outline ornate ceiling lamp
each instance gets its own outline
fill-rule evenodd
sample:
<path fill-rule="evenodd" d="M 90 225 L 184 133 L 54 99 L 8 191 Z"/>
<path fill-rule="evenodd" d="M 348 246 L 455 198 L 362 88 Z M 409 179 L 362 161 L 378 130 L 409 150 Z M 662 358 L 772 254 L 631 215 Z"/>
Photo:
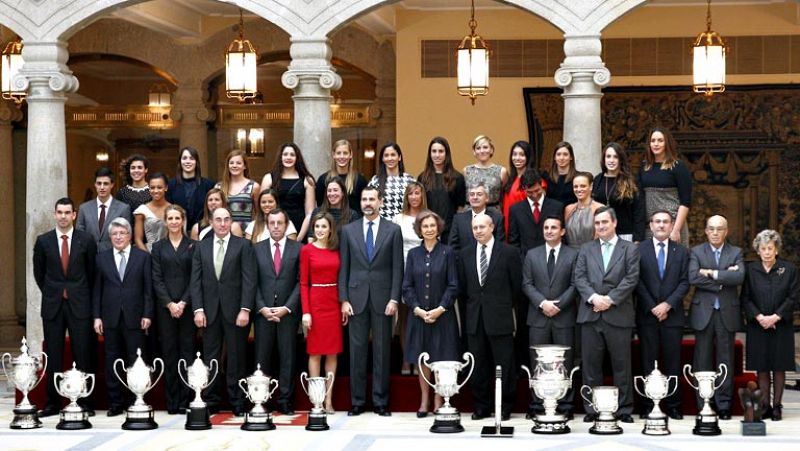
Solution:
<path fill-rule="evenodd" d="M 460 95 L 469 97 L 473 106 L 477 96 L 484 96 L 488 94 L 489 86 L 489 64 L 490 48 L 480 36 L 476 34 L 477 22 L 475 18 L 475 7 L 474 0 L 471 0 L 471 18 L 468 25 L 471 31 L 469 35 L 464 37 L 457 50 L 457 90 Z"/>
<path fill-rule="evenodd" d="M 725 91 L 726 71 L 726 58 L 727 46 L 720 35 L 711 29 L 711 0 L 708 0 L 706 21 L 708 29 L 698 35 L 693 45 L 692 51 L 693 55 L 693 91 L 708 96 Z"/>
<path fill-rule="evenodd" d="M 225 52 L 226 84 L 226 95 L 230 98 L 236 98 L 240 101 L 254 97 L 257 92 L 257 55 L 253 46 L 250 41 L 244 38 L 243 14 L 240 8 L 240 18 L 238 30 L 239 32 L 238 39 L 234 39 Z"/>
<path fill-rule="evenodd" d="M 13 77 L 18 73 L 23 64 L 22 52 L 23 46 L 22 40 L 18 38 L 9 42 L 5 47 L 0 57 L 2 61 L 0 68 L 0 78 L 1 82 L 2 98 L 8 100 L 12 100 L 17 104 L 21 104 L 28 94 L 24 91 L 15 91 L 12 85 Z"/>

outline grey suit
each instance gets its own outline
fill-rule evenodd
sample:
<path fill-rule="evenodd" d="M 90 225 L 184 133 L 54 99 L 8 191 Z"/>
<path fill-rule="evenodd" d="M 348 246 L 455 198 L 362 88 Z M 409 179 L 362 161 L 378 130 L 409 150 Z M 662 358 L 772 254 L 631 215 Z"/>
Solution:
<path fill-rule="evenodd" d="M 112 197 L 106 213 L 103 231 L 99 227 L 99 216 L 98 212 L 97 197 L 81 204 L 77 218 L 76 229 L 89 233 L 95 241 L 98 253 L 112 248 L 112 246 L 108 232 L 108 227 L 112 220 L 118 217 L 126 219 L 129 223 L 133 225 L 133 220 L 131 214 L 130 208 L 127 204 Z"/>
<path fill-rule="evenodd" d="M 373 402 L 375 406 L 388 407 L 389 398 L 390 346 L 392 330 L 392 318 L 383 314 L 389 300 L 400 301 L 403 275 L 402 235 L 400 227 L 382 218 L 378 218 L 379 224 L 375 241 L 372 261 L 367 258 L 364 231 L 364 220 L 351 223 L 342 228 L 340 247 L 341 262 L 338 283 L 340 302 L 349 301 L 352 306 L 354 315 L 349 318 L 351 402 L 353 406 L 364 406 L 366 402 L 367 347 L 371 329 L 373 350 Z"/>
<path fill-rule="evenodd" d="M 733 395 L 733 364 L 735 332 L 742 329 L 740 303 L 738 293 L 738 289 L 745 279 L 745 267 L 741 248 L 726 243 L 723 245 L 718 266 L 710 244 L 704 243 L 692 248 L 689 263 L 689 283 L 695 287 L 695 292 L 690 309 L 689 316 L 690 325 L 696 332 L 696 343 L 694 351 L 693 371 L 714 370 L 712 354 L 716 340 L 716 363 L 726 365 L 730 374 L 715 393 L 716 406 L 720 410 L 731 410 L 731 399 Z M 699 275 L 699 269 L 717 269 L 718 273 L 716 279 Z M 713 306 L 718 297 L 720 307 L 717 311 Z"/>
<path fill-rule="evenodd" d="M 574 283 L 580 295 L 577 323 L 581 325 L 582 371 L 584 385 L 595 386 L 603 384 L 602 365 L 606 348 L 609 352 L 613 371 L 614 385 L 618 387 L 620 394 L 618 415 L 631 414 L 633 410 L 633 398 L 631 359 L 631 338 L 635 322 L 633 294 L 638 282 L 640 257 L 637 245 L 618 238 L 607 267 L 604 271 L 600 240 L 594 240 L 583 245 L 579 252 L 574 273 Z M 589 300 L 593 294 L 606 295 L 612 299 L 613 305 L 605 312 L 595 312 Z M 587 412 L 595 413 L 589 404 L 585 402 L 584 406 Z"/>

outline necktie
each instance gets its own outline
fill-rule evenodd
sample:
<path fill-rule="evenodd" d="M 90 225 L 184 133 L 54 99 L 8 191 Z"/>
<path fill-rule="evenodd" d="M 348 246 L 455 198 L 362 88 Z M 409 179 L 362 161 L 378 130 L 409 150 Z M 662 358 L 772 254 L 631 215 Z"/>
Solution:
<path fill-rule="evenodd" d="M 715 248 L 714 252 L 717 269 L 719 269 L 720 255 L 720 250 Z M 714 303 L 714 309 L 719 311 L 720 307 L 719 298 L 717 297 L 716 296 Z"/>
<path fill-rule="evenodd" d="M 538 201 L 534 201 L 533 212 L 534 221 L 538 224 L 540 219 L 540 211 Z"/>
<path fill-rule="evenodd" d="M 277 276 L 280 272 L 281 266 L 281 253 L 279 243 L 276 242 L 274 245 L 275 249 L 274 255 L 273 256 L 273 260 L 275 273 Z"/>
<path fill-rule="evenodd" d="M 665 271 L 665 262 L 666 258 L 665 254 L 664 243 L 659 241 L 659 251 L 657 257 L 658 269 L 659 273 L 659 277 L 663 280 Z"/>
<path fill-rule="evenodd" d="M 373 226 L 374 222 L 370 221 L 368 224 L 368 228 L 366 236 L 366 251 L 368 259 L 371 263 L 373 257 L 374 251 L 374 245 Z"/>
<path fill-rule="evenodd" d="M 126 267 L 126 259 L 124 251 L 119 251 L 120 260 L 119 267 L 118 269 L 119 273 L 120 280 L 124 280 L 124 276 Z"/>
<path fill-rule="evenodd" d="M 555 250 L 554 248 L 550 250 L 549 256 L 547 262 L 547 268 L 548 276 L 551 280 L 553 275 L 555 263 Z"/>
<path fill-rule="evenodd" d="M 69 252 L 68 237 L 65 233 L 60 237 L 62 238 L 61 253 L 61 261 L 63 272 L 66 278 L 68 270 L 69 256 Z M 64 288 L 62 298 L 67 299 L 68 297 L 66 288 Z"/>
<path fill-rule="evenodd" d="M 224 239 L 217 239 L 218 247 L 214 264 L 215 274 L 218 280 L 219 280 L 221 274 L 224 258 L 225 253 L 224 246 Z"/>
<path fill-rule="evenodd" d="M 488 269 L 488 260 L 486 252 L 486 246 L 485 244 L 481 246 L 480 263 L 480 285 L 483 286 L 487 277 Z"/>
<path fill-rule="evenodd" d="M 602 243 L 602 255 L 604 271 L 607 271 L 608 265 L 610 260 L 611 252 L 611 243 L 607 241 L 606 241 Z"/>
<path fill-rule="evenodd" d="M 100 213 L 98 222 L 99 230 L 100 234 L 102 235 L 104 228 L 106 217 L 106 205 L 101 203 L 100 208 Z"/>

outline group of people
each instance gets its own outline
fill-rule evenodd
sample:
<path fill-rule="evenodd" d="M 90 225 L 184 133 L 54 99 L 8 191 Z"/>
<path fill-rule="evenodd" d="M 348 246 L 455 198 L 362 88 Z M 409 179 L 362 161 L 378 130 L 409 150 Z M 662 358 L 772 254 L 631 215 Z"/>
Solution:
<path fill-rule="evenodd" d="M 762 260 L 745 265 L 741 249 L 726 242 L 727 220 L 718 214 L 707 219 L 707 242 L 688 249 L 687 225 L 692 191 L 691 175 L 668 131 L 653 129 L 639 174 L 634 176 L 626 151 L 612 142 L 600 154 L 602 173 L 577 172 L 571 144 L 557 143 L 549 173 L 536 170 L 531 144 L 521 140 L 511 146 L 508 169 L 491 161 L 496 150 L 490 138 L 481 134 L 473 142 L 474 163 L 457 172 L 447 139 L 431 139 L 423 172 L 416 178 L 405 172 L 401 146 L 391 142 L 380 148 L 378 172 L 369 182 L 353 168 L 353 149 L 344 139 L 333 144 L 331 169 L 315 179 L 306 168 L 300 147 L 290 143 L 281 146 L 273 167 L 259 183 L 251 178 L 244 153 L 230 151 L 221 183 L 202 177 L 197 150 L 181 149 L 175 178 L 149 172 L 147 158 L 133 155 L 125 164 L 126 185 L 113 197 L 115 174 L 105 167 L 95 172 L 96 197 L 77 208 L 68 197 L 55 203 L 55 229 L 38 237 L 34 251 L 34 272 L 41 291 L 45 346 L 54 364 L 47 368 L 48 397 L 42 415 L 57 414 L 60 402 L 52 378 L 62 364 L 66 329 L 78 369 L 94 373 L 95 336 L 103 336 L 110 417 L 122 413 L 127 402 L 111 368 L 118 357 L 132 364 L 138 347 L 163 355 L 165 366 L 167 412 L 182 413 L 192 396 L 177 378 L 178 359 L 192 360 L 197 332 L 202 331 L 202 356 L 206 362 L 224 357 L 226 390 L 234 414 L 243 415 L 248 405 L 236 382 L 257 366 L 279 380 L 277 411 L 292 414 L 298 331 L 304 332 L 310 377 L 337 371 L 337 357 L 348 345 L 351 403 L 348 415 L 361 415 L 367 407 L 368 346 L 372 346 L 372 411 L 388 417 L 392 335 L 401 335 L 404 373 L 419 372 L 421 402 L 416 416 L 423 417 L 443 403 L 423 381 L 430 369 L 413 367 L 420 353 L 427 352 L 433 361 L 455 360 L 465 348 L 474 354 L 476 366 L 471 382 L 475 401 L 473 420 L 492 415 L 494 367 L 502 366 L 502 417 L 510 417 L 519 364 L 536 364 L 529 346 L 554 343 L 571 347 L 565 363 L 580 362 L 585 385 L 603 384 L 603 359 L 609 354 L 615 384 L 620 390 L 618 417 L 624 422 L 633 422 L 631 339 L 638 334 L 645 375 L 659 358 L 666 375 L 679 375 L 685 298 L 690 286 L 696 287 L 687 318 L 696 335 L 694 370 L 711 370 L 717 362 L 732 368 L 734 335 L 747 316 L 747 368 L 756 371 L 763 393 L 775 392 L 764 399 L 769 417 L 780 419 L 785 371 L 794 369 L 793 316 L 799 286 L 795 266 L 777 256 L 782 241 L 776 231 L 762 230 L 752 244 Z M 722 419 L 730 417 L 733 387 L 730 377 L 716 394 L 716 406 Z M 219 410 L 221 389 L 216 381 L 206 394 L 211 412 Z M 679 394 L 665 401 L 669 417 L 682 418 Z M 256 362 L 246 361 L 246 344 L 252 328 Z M 572 393 L 559 402 L 559 410 L 572 418 Z M 528 413 L 543 412 L 542 401 L 534 398 Z M 585 422 L 597 415 L 587 403 Z M 330 390 L 324 408 L 334 413 Z"/>

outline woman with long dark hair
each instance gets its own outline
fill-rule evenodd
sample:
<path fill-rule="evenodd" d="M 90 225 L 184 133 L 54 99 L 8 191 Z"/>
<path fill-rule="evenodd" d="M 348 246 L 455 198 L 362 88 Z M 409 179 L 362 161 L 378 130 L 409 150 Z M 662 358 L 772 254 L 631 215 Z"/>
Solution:
<path fill-rule="evenodd" d="M 326 188 L 321 207 L 313 209 L 312 216 L 313 217 L 320 213 L 329 213 L 334 220 L 338 231 L 341 231 L 341 227 L 354 221 L 361 219 L 361 214 L 354 209 L 350 208 L 345 183 L 342 179 L 335 177 L 327 179 Z"/>
<path fill-rule="evenodd" d="M 533 151 L 531 145 L 526 141 L 521 140 L 515 142 L 511 147 L 509 155 L 509 177 L 503 187 L 503 195 L 502 202 L 504 219 L 509 217 L 509 210 L 512 205 L 518 202 L 526 199 L 526 191 L 520 184 L 521 178 L 528 168 L 533 168 Z M 510 220 L 504 221 L 506 237 L 508 235 Z"/>
<path fill-rule="evenodd" d="M 402 211 L 403 199 L 406 187 L 411 182 L 415 181 L 414 177 L 405 172 L 402 151 L 397 143 L 390 142 L 385 144 L 380 150 L 378 157 L 380 162 L 378 168 L 378 172 L 370 181 L 368 186 L 375 187 L 382 193 L 383 199 L 383 204 L 380 209 L 380 216 L 387 220 L 391 220 Z"/>
<path fill-rule="evenodd" d="M 631 168 L 630 162 L 626 152 L 619 143 L 611 142 L 606 147 L 602 154 L 601 161 L 601 172 L 595 176 L 592 191 L 592 198 L 597 201 L 614 209 L 617 216 L 617 224 L 616 231 L 618 236 L 629 241 L 639 242 L 644 239 L 644 232 L 646 223 L 643 198 Z"/>
<path fill-rule="evenodd" d="M 124 168 L 124 174 L 126 183 L 117 193 L 116 198 L 121 201 L 127 203 L 130 207 L 130 211 L 135 211 L 139 206 L 148 202 L 151 200 L 147 176 L 149 169 L 149 161 L 145 156 L 138 154 L 134 154 L 125 161 Z"/>
<path fill-rule="evenodd" d="M 354 163 L 352 146 L 348 140 L 343 139 L 337 141 L 333 144 L 331 168 L 328 172 L 324 173 L 318 177 L 315 188 L 315 195 L 317 206 L 321 207 L 324 201 L 328 185 L 327 181 L 334 178 L 341 180 L 343 183 L 349 206 L 353 210 L 358 212 L 360 217 L 360 200 L 361 192 L 367 185 L 367 180 L 358 172 L 354 169 Z"/>
<path fill-rule="evenodd" d="M 183 147 L 179 153 L 175 178 L 169 180 L 167 189 L 166 198 L 168 202 L 181 206 L 186 211 L 186 225 L 188 231 L 204 217 L 206 193 L 214 187 L 215 182 L 202 176 L 199 153 L 194 147 Z"/>
<path fill-rule="evenodd" d="M 577 172 L 573 147 L 569 142 L 564 141 L 557 143 L 553 151 L 553 160 L 551 166 L 550 172 L 545 172 L 542 176 L 547 185 L 546 195 L 551 198 L 562 202 L 565 206 L 577 202 L 573 189 L 572 181 Z"/>
<path fill-rule="evenodd" d="M 286 211 L 292 224 L 298 229 L 298 240 L 303 241 L 308 230 L 310 217 L 315 205 L 315 183 L 313 177 L 306 167 L 301 150 L 295 143 L 285 143 L 280 147 L 281 151 L 277 156 L 270 172 L 265 175 L 261 183 L 264 189 L 273 188 L 277 191 L 279 203 L 282 209 Z"/>
<path fill-rule="evenodd" d="M 430 141 L 424 171 L 418 176 L 418 180 L 426 189 L 427 206 L 430 210 L 438 214 L 444 221 L 444 230 L 442 234 L 442 240 L 446 242 L 450 230 L 454 215 L 462 210 L 466 196 L 466 183 L 463 175 L 454 168 L 452 161 L 452 156 L 449 142 L 443 137 L 436 136 Z"/>
<path fill-rule="evenodd" d="M 279 208 L 278 197 L 278 193 L 272 188 L 262 190 L 257 199 L 257 209 L 254 215 L 253 221 L 249 223 L 245 230 L 244 234 L 245 238 L 250 240 L 254 244 L 270 238 L 267 222 L 268 215 L 274 209 Z M 297 230 L 289 220 L 285 234 L 288 239 L 297 240 Z"/>
<path fill-rule="evenodd" d="M 193 226 L 190 231 L 190 236 L 192 240 L 199 241 L 213 236 L 212 229 L 211 220 L 214 210 L 221 207 L 227 208 L 228 204 L 226 196 L 221 188 L 212 188 L 207 193 L 205 199 L 205 206 L 203 215 L 200 221 Z M 242 230 L 238 223 L 234 221 L 231 225 L 231 234 L 239 237 L 243 236 Z"/>

